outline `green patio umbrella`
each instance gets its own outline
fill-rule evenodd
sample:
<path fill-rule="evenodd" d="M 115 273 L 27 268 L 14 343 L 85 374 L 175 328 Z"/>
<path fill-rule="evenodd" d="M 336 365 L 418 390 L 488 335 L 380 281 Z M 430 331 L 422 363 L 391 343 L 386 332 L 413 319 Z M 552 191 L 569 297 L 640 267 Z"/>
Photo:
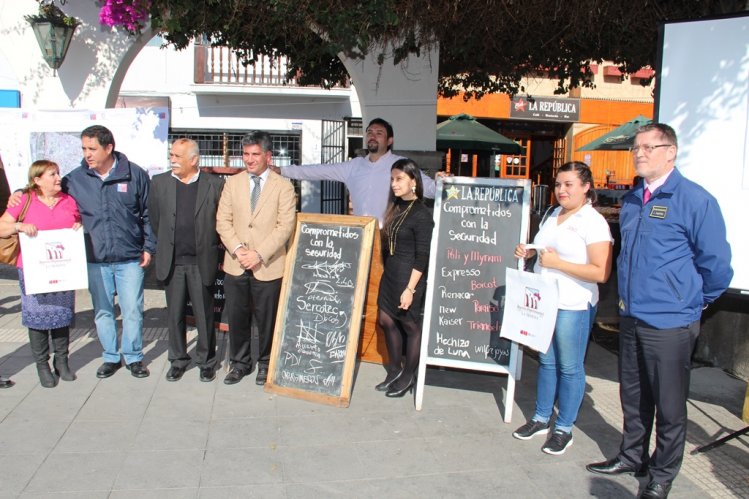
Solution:
<path fill-rule="evenodd" d="M 437 149 L 445 149 L 449 148 L 463 150 L 493 151 L 499 154 L 520 154 L 522 150 L 521 146 L 515 142 L 476 121 L 472 116 L 465 114 L 460 114 L 451 117 L 447 120 L 437 124 Z"/>
<path fill-rule="evenodd" d="M 633 144 L 635 133 L 639 127 L 651 123 L 652 120 L 644 116 L 640 115 L 635 118 L 627 122 L 587 144 L 577 149 L 577 151 L 595 151 L 599 150 L 606 151 L 628 150 Z"/>

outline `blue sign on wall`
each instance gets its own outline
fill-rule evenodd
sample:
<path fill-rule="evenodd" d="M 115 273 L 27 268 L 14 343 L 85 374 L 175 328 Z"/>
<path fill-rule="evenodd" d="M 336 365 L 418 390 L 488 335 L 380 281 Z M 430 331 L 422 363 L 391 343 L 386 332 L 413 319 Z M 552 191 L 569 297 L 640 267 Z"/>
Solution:
<path fill-rule="evenodd" d="M 20 91 L 14 90 L 0 90 L 0 108 L 20 108 Z"/>

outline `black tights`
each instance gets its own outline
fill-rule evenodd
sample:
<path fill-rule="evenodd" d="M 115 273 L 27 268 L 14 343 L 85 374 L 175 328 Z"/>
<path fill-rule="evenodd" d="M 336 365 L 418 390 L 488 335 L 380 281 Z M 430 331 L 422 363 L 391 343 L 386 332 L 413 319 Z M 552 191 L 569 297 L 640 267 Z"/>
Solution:
<path fill-rule="evenodd" d="M 419 323 L 406 320 L 398 320 L 382 311 L 378 311 L 378 322 L 385 333 L 385 337 L 389 358 L 387 369 L 390 374 L 397 374 L 403 365 L 403 373 L 395 384 L 400 385 L 407 385 L 418 369 L 421 344 L 421 328 Z M 406 337 L 406 346 L 405 365 L 403 361 L 403 332 Z"/>

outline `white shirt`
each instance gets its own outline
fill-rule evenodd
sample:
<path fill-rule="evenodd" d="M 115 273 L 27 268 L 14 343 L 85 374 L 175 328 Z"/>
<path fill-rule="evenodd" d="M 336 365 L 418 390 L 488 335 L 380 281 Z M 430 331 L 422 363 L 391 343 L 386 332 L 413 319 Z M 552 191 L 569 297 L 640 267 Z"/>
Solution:
<path fill-rule="evenodd" d="M 644 185 L 644 189 L 650 190 L 652 196 L 656 189 L 657 189 L 663 185 L 669 177 L 673 171 L 673 167 L 669 172 L 653 182 L 652 184 L 648 184 L 648 182 L 643 179 Z"/>
<path fill-rule="evenodd" d="M 256 176 L 260 178 L 260 182 L 257 185 L 261 193 L 263 186 L 267 180 L 270 170 L 271 169 L 267 168 L 259 175 Z M 255 175 L 249 173 L 249 177 L 250 192 L 252 195 L 252 191 L 256 188 L 253 178 Z"/>
<path fill-rule="evenodd" d="M 95 174 L 96 175 L 103 181 L 105 181 L 116 167 L 118 162 L 116 154 L 114 157 L 114 161 L 112 167 L 106 172 L 102 174 L 100 174 L 97 170 L 93 170 Z"/>
<path fill-rule="evenodd" d="M 199 178 L 200 173 L 199 169 L 188 181 L 183 183 L 188 185 L 197 182 Z M 172 171 L 171 176 L 180 182 L 183 182 L 181 178 L 179 177 Z"/>
<path fill-rule="evenodd" d="M 592 244 L 606 241 L 612 243 L 613 241 L 608 224 L 604 218 L 588 203 L 561 224 L 556 223 L 562 207 L 556 208 L 541 227 L 533 242 L 542 246 L 555 249 L 561 259 L 569 262 L 581 264 L 589 263 L 587 251 L 587 247 Z M 555 269 L 543 268 L 537 260 L 533 272 L 556 277 L 559 291 L 559 308 L 566 310 L 586 310 L 589 304 L 596 306 L 599 298 L 598 284 L 581 280 Z"/>
<path fill-rule="evenodd" d="M 341 163 L 281 167 L 282 175 L 288 178 L 303 180 L 330 180 L 344 182 L 349 191 L 353 208 L 353 214 L 359 216 L 372 216 L 378 218 L 381 227 L 388 204 L 390 188 L 391 168 L 396 161 L 403 158 L 389 151 L 376 161 L 370 161 L 369 156 L 363 157 L 357 157 L 345 162 Z M 424 197 L 433 199 L 435 195 L 435 181 L 422 173 Z"/>

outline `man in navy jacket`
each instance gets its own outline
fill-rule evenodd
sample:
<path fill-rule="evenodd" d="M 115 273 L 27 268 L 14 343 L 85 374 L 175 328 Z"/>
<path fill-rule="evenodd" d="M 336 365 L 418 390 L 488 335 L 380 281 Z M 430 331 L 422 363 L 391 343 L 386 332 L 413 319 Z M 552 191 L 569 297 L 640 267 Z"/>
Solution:
<path fill-rule="evenodd" d="M 677 136 L 669 125 L 654 123 L 641 127 L 637 132 L 632 150 L 636 171 L 644 180 L 624 197 L 620 218 L 622 249 L 617 261 L 620 317 L 620 353 L 619 362 L 620 394 L 624 419 L 622 440 L 619 453 L 614 459 L 586 466 L 590 472 L 611 475 L 630 473 L 642 475 L 649 471 L 650 481 L 640 497 L 649 498 L 666 498 L 681 465 L 686 439 L 687 412 L 686 402 L 689 391 L 691 354 L 700 331 L 700 318 L 703 310 L 723 293 L 732 280 L 731 251 L 726 238 L 725 224 L 716 199 L 701 187 L 682 176 L 674 167 L 677 151 Z M 651 457 L 648 451 L 654 416 L 656 420 L 656 449 Z"/>
<path fill-rule="evenodd" d="M 121 356 L 133 376 L 140 378 L 146 377 L 150 374 L 143 362 L 142 338 L 143 334 L 144 270 L 149 264 L 157 246 L 150 224 L 147 205 L 150 185 L 148 174 L 136 164 L 129 162 L 125 155 L 114 150 L 115 144 L 111 131 L 99 124 L 87 128 L 81 133 L 82 149 L 84 158 L 80 166 L 63 178 L 63 190 L 75 198 L 81 215 L 88 260 L 89 288 L 94 308 L 97 332 L 103 348 L 103 363 L 97 371 L 97 378 L 111 377 L 121 366 Z M 118 349 L 114 302 L 116 292 L 122 316 L 122 346 Z"/>

